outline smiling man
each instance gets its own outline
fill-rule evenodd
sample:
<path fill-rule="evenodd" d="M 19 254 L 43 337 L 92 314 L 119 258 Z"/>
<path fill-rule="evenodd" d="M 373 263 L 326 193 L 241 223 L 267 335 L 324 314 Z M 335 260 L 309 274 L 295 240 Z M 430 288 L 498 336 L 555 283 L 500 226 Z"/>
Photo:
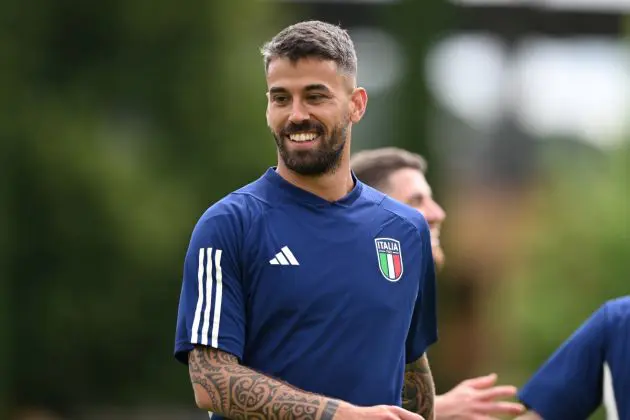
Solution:
<path fill-rule="evenodd" d="M 232 193 L 209 208 L 196 223 L 186 256 L 177 323 L 175 356 L 188 366 L 197 405 L 217 418 L 375 420 L 405 420 L 434 419 L 434 385 L 425 352 L 437 339 L 434 265 L 429 227 L 422 214 L 361 183 L 350 171 L 351 128 L 362 119 L 367 103 L 367 92 L 356 85 L 357 59 L 353 43 L 345 30 L 323 22 L 309 21 L 287 27 L 262 48 L 267 84 L 267 121 L 278 150 L 277 166 L 268 169 L 259 179 Z"/>

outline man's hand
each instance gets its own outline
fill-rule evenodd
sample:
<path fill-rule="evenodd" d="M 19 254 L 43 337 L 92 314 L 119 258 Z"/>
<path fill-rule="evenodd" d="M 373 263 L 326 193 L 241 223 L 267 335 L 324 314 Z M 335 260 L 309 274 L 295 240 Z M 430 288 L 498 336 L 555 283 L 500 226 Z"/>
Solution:
<path fill-rule="evenodd" d="M 425 420 L 421 415 L 413 413 L 397 406 L 392 406 L 382 405 L 370 407 L 360 407 L 345 403 L 341 403 L 333 419 L 334 420 Z"/>
<path fill-rule="evenodd" d="M 522 414 L 526 409 L 520 404 L 504 401 L 497 401 L 498 399 L 514 397 L 518 389 L 512 386 L 494 386 L 498 375 L 493 374 L 469 379 L 462 382 L 445 394 L 435 397 L 436 420 L 485 420 L 497 418 L 504 415 L 515 416 Z"/>

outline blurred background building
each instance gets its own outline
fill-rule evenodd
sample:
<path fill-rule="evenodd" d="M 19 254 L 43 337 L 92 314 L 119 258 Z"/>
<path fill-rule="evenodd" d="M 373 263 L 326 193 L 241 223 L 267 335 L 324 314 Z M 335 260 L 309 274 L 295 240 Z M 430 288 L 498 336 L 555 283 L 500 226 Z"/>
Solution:
<path fill-rule="evenodd" d="M 353 35 L 359 56 L 359 80 L 370 97 L 366 118 L 354 129 L 354 150 L 395 144 L 423 154 L 429 159 L 429 179 L 448 214 L 444 230 L 447 265 L 439 277 L 440 341 L 429 354 L 440 393 L 471 375 L 497 371 L 501 381 L 519 385 L 605 299 L 629 293 L 630 97 L 630 0 L 288 1 L 268 0 L 200 2 L 190 0 L 32 1 L 4 0 L 0 17 L 0 145 L 3 174 L 0 192 L 2 275 L 0 283 L 0 417 L 13 420 L 76 419 L 204 419 L 207 415 L 195 409 L 187 371 L 171 357 L 183 259 L 194 222 L 212 202 L 257 177 L 276 160 L 273 142 L 265 125 L 265 83 L 259 47 L 285 25 L 309 18 L 341 23 Z"/>

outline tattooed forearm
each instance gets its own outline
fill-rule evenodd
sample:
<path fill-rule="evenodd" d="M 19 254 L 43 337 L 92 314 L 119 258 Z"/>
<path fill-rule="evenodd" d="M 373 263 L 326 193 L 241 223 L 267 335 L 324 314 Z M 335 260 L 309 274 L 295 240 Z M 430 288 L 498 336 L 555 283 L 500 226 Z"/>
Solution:
<path fill-rule="evenodd" d="M 197 347 L 189 354 L 189 369 L 198 404 L 204 408 L 233 420 L 254 419 L 286 420 L 290 419 L 309 420 L 332 420 L 339 405 L 338 401 L 304 391 L 239 364 L 234 356 L 216 349 Z"/>
<path fill-rule="evenodd" d="M 434 420 L 434 410 L 435 388 L 433 379 L 426 355 L 424 355 L 416 361 L 406 365 L 403 393 L 403 407 L 408 410 L 422 415 L 426 420 Z"/>

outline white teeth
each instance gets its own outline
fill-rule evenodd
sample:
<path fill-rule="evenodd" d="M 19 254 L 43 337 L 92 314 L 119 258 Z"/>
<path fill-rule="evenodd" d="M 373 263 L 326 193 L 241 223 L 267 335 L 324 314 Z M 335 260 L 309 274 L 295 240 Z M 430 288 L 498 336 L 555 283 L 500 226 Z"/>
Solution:
<path fill-rule="evenodd" d="M 301 142 L 314 140 L 317 136 L 317 134 L 313 133 L 296 133 L 298 134 L 293 134 L 289 135 L 290 140 L 297 142 Z"/>

